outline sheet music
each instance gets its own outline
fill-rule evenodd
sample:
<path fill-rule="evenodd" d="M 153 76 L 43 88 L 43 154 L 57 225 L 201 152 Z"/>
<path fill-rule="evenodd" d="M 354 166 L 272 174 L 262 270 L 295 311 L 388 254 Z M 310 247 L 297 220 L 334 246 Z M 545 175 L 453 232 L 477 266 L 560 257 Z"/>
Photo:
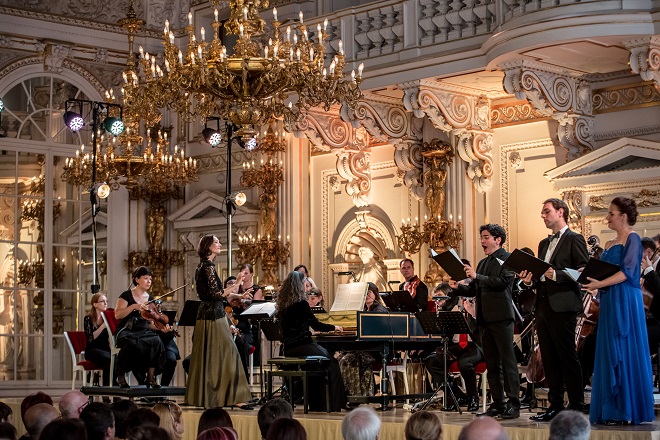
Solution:
<path fill-rule="evenodd" d="M 254 303 L 240 314 L 242 316 L 257 315 L 266 315 L 271 318 L 275 313 L 276 302 L 264 302 L 262 303 Z"/>
<path fill-rule="evenodd" d="M 335 296 L 335 300 L 329 312 L 342 311 L 359 311 L 363 310 L 368 286 L 367 283 L 350 283 L 348 284 L 338 284 Z"/>
<path fill-rule="evenodd" d="M 569 268 L 564 268 L 566 269 L 562 269 L 575 281 L 577 281 L 577 280 L 581 274 L 581 272 L 577 270 Z"/>

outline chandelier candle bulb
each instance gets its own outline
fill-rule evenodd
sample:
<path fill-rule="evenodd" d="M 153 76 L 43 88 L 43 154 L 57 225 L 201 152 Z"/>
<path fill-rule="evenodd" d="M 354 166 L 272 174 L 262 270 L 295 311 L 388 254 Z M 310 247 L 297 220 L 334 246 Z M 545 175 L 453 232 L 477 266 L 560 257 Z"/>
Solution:
<path fill-rule="evenodd" d="M 338 45 L 338 49 L 339 53 L 343 55 L 344 51 L 343 53 L 343 44 L 342 40 L 339 40 Z"/>
<path fill-rule="evenodd" d="M 218 17 L 219 15 L 218 10 L 216 7 L 214 10 L 214 18 L 216 22 L 218 21 Z"/>
<path fill-rule="evenodd" d="M 266 46 L 264 48 L 264 54 L 265 54 L 264 58 L 268 59 L 269 48 L 270 47 Z"/>
<path fill-rule="evenodd" d="M 164 32 L 166 34 L 170 33 L 169 32 L 169 20 L 166 19 L 165 21 Z"/>
<path fill-rule="evenodd" d="M 278 21 L 277 14 L 277 9 L 275 8 L 273 8 L 273 15 L 274 21 Z"/>
<path fill-rule="evenodd" d="M 239 33 L 240 37 L 243 37 L 244 33 L 244 28 L 243 24 L 240 24 L 239 27 Z"/>
<path fill-rule="evenodd" d="M 193 16 L 192 12 L 189 12 L 188 14 L 188 18 L 189 26 L 193 26 Z"/>
<path fill-rule="evenodd" d="M 291 29 L 290 26 L 287 26 L 286 33 L 286 42 L 290 42 Z"/>
<path fill-rule="evenodd" d="M 144 58 L 144 50 L 142 46 L 139 46 L 139 51 L 141 59 L 142 58 Z"/>
<path fill-rule="evenodd" d="M 278 50 L 278 47 L 279 46 L 275 45 L 273 51 L 273 59 L 275 60 L 279 59 L 277 57 Z"/>
<path fill-rule="evenodd" d="M 204 42 L 205 42 L 205 28 L 203 27 L 201 27 L 200 31 L 201 37 L 201 41 Z"/>
<path fill-rule="evenodd" d="M 358 67 L 358 78 L 360 78 L 362 77 L 362 73 L 364 68 L 364 64 L 362 63 L 360 63 Z"/>
<path fill-rule="evenodd" d="M 303 24 L 303 13 L 301 10 L 299 13 L 299 18 L 300 24 Z"/>
<path fill-rule="evenodd" d="M 293 37 L 293 42 L 294 46 L 297 45 L 298 41 L 297 33 L 296 35 L 294 32 Z"/>
<path fill-rule="evenodd" d="M 202 45 L 198 46 L 198 54 L 200 61 L 204 58 L 203 57 L 202 46 L 200 46 Z"/>
<path fill-rule="evenodd" d="M 312 48 L 311 47 L 309 52 L 310 62 L 312 62 L 314 58 L 314 49 Z"/>

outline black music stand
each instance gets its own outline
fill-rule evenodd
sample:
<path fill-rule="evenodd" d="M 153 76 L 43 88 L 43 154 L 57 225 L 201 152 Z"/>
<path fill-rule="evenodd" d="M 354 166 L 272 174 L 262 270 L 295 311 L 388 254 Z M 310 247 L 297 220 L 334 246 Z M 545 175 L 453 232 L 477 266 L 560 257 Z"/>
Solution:
<path fill-rule="evenodd" d="M 394 291 L 388 293 L 382 293 L 381 297 L 390 311 L 416 313 L 420 311 L 414 300 L 408 291 L 402 290 Z"/>
<path fill-rule="evenodd" d="M 444 382 L 436 389 L 431 397 L 415 410 L 422 410 L 426 409 L 434 399 L 439 390 L 444 388 L 444 406 L 447 407 L 447 392 L 450 395 L 454 404 L 458 410 L 459 414 L 463 414 L 457 399 L 452 390 L 448 385 L 447 377 L 448 367 L 447 361 L 448 343 L 449 339 L 455 334 L 471 334 L 470 330 L 462 313 L 458 311 L 443 311 L 431 312 L 423 311 L 416 314 L 424 332 L 430 335 L 437 335 L 441 336 L 443 346 L 444 358 Z"/>
<path fill-rule="evenodd" d="M 179 317 L 179 321 L 177 323 L 178 326 L 195 326 L 197 318 L 197 314 L 201 301 L 197 300 L 187 300 L 184 305 L 183 311 Z"/>

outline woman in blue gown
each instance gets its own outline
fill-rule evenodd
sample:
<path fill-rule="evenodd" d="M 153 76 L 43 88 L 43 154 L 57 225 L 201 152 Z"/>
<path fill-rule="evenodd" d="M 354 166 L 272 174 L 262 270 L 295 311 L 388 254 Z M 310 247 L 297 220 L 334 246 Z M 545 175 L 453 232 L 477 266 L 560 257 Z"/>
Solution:
<path fill-rule="evenodd" d="M 641 238 L 632 229 L 638 214 L 635 201 L 624 197 L 617 197 L 611 203 L 607 217 L 608 227 L 617 233 L 616 238 L 607 243 L 601 259 L 619 266 L 621 270 L 612 276 L 601 281 L 589 277 L 590 283 L 582 286 L 587 290 L 600 289 L 600 309 L 590 411 L 591 423 L 616 424 L 652 422 L 655 418 L 651 363 L 640 282 L 640 273 L 642 253 Z"/>

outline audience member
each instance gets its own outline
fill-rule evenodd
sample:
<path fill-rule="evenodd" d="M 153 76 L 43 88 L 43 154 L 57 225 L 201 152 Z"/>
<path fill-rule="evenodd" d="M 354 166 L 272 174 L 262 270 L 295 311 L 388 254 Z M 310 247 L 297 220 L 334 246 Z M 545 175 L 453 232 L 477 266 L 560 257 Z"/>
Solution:
<path fill-rule="evenodd" d="M 238 440 L 238 433 L 231 427 L 214 427 L 203 431 L 198 435 L 197 440 Z"/>
<path fill-rule="evenodd" d="M 89 402 L 89 398 L 81 392 L 77 390 L 73 390 L 63 394 L 59 402 L 59 410 L 63 418 L 71 418 L 75 419 L 79 418 L 80 413 Z"/>
<path fill-rule="evenodd" d="M 587 417 L 580 412 L 572 410 L 564 410 L 559 413 L 552 421 L 550 425 L 550 431 L 549 440 L 589 440 L 590 436 L 590 423 Z"/>
<path fill-rule="evenodd" d="M 473 420 L 473 421 L 463 427 L 459 435 L 458 440 L 508 440 L 509 436 L 500 424 L 493 418 L 487 416 L 483 416 Z"/>
<path fill-rule="evenodd" d="M 434 413 L 422 410 L 414 413 L 406 422 L 404 434 L 406 440 L 442 440 L 442 424 L 440 418 Z"/>
<path fill-rule="evenodd" d="M 360 407 L 353 410 L 347 414 L 342 422 L 342 435 L 345 440 L 376 440 L 380 431 L 381 421 L 375 411 L 370 407 Z"/>
<path fill-rule="evenodd" d="M 273 422 L 267 433 L 266 440 L 307 440 L 306 432 L 301 423 L 294 419 L 284 418 L 279 418 Z"/>
<path fill-rule="evenodd" d="M 16 440 L 17 436 L 17 432 L 15 427 L 11 423 L 4 421 L 6 422 L 0 422 L 0 440 Z"/>
<path fill-rule="evenodd" d="M 166 430 L 157 426 L 150 424 L 146 424 L 139 426 L 134 426 L 128 430 L 126 440 L 172 440 Z"/>
<path fill-rule="evenodd" d="M 132 428 L 145 425 L 151 425 L 159 427 L 160 423 L 160 417 L 150 409 L 146 408 L 140 408 L 131 412 L 130 412 L 126 419 L 124 426 L 127 434 Z"/>
<path fill-rule="evenodd" d="M 233 424 L 227 411 L 219 407 L 207 408 L 202 414 L 198 423 L 197 433 L 198 437 L 203 431 L 217 427 L 226 427 L 233 428 Z M 262 408 L 267 405 L 266 403 Z"/>
<path fill-rule="evenodd" d="M 278 398 L 267 401 L 264 405 L 262 405 L 258 412 L 257 419 L 262 438 L 265 439 L 270 427 L 274 421 L 280 418 L 293 418 L 293 409 L 289 402 L 281 398 Z"/>
<path fill-rule="evenodd" d="M 87 435 L 86 428 L 83 422 L 77 418 L 59 418 L 52 421 L 47 425 L 44 428 L 40 435 L 40 440 L 87 440 Z"/>
<path fill-rule="evenodd" d="M 183 415 L 181 407 L 175 403 L 157 403 L 152 409 L 153 412 L 157 414 L 160 418 L 159 426 L 167 431 L 172 440 L 181 440 L 183 436 L 184 428 Z"/>
<path fill-rule="evenodd" d="M 24 420 L 24 424 L 28 434 L 27 438 L 34 440 L 38 439 L 41 432 L 46 425 L 60 416 L 59 412 L 51 404 L 45 403 L 38 403 L 28 409 L 25 413 Z"/>
<path fill-rule="evenodd" d="M 0 402 L 0 422 L 6 422 L 12 424 L 13 422 L 13 411 L 10 406 L 3 402 Z"/>
<path fill-rule="evenodd" d="M 113 412 L 109 404 L 94 402 L 85 407 L 80 414 L 80 419 L 86 426 L 88 438 L 90 440 L 112 440 L 115 436 L 115 424 Z"/>
<path fill-rule="evenodd" d="M 125 439 L 126 435 L 126 421 L 130 413 L 138 409 L 137 405 L 132 401 L 127 399 L 123 399 L 112 403 L 111 406 L 115 421 L 115 438 L 121 439 Z"/>
<path fill-rule="evenodd" d="M 53 401 L 51 397 L 47 394 L 42 392 L 37 392 L 39 393 L 29 395 L 24 398 L 21 404 L 21 420 L 25 426 L 25 414 L 28 409 L 37 404 L 42 403 L 53 405 Z"/>

